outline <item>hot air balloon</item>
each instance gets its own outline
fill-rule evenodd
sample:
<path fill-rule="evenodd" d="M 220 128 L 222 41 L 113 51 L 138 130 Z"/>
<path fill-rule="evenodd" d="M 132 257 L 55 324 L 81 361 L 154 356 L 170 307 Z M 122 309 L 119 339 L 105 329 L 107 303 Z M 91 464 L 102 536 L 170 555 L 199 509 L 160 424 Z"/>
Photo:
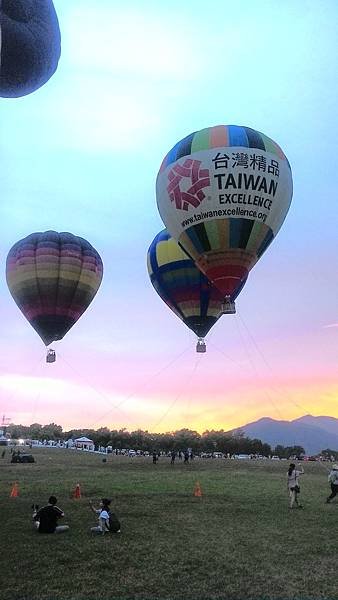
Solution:
<path fill-rule="evenodd" d="M 57 340 L 61 340 L 87 308 L 93 299 L 100 285 L 103 274 L 103 264 L 98 252 L 84 239 L 69 233 L 58 233 L 54 231 L 46 231 L 32 234 L 17 242 L 10 250 L 7 258 L 6 273 L 7 283 L 11 294 L 19 308 L 43 341 L 46 346 Z M 50 349 L 47 353 L 47 362 L 55 362 L 55 352 Z"/>
<path fill-rule="evenodd" d="M 222 296 L 219 292 L 202 273 L 166 230 L 156 235 L 148 250 L 147 259 L 148 272 L 153 286 L 159 295 L 169 307 L 199 338 L 195 349 L 199 352 L 205 352 L 206 348 L 204 338 L 222 314 Z"/>
<path fill-rule="evenodd" d="M 222 125 L 201 130 L 191 134 L 176 144 L 163 160 L 157 177 L 156 190 L 158 208 L 163 221 L 169 232 L 195 262 L 198 267 L 221 293 L 225 300 L 224 307 L 226 312 L 233 312 L 235 308 L 231 301 L 245 282 L 249 272 L 277 234 L 287 214 L 292 198 L 292 177 L 290 165 L 284 153 L 276 143 L 265 135 L 247 127 L 231 125 L 227 126 Z"/>
<path fill-rule="evenodd" d="M 60 45 L 60 33 L 58 21 L 52 0 L 1 0 L 0 5 L 0 96 L 7 98 L 14 98 L 24 96 L 36 90 L 49 80 L 57 68 L 61 50 Z"/>

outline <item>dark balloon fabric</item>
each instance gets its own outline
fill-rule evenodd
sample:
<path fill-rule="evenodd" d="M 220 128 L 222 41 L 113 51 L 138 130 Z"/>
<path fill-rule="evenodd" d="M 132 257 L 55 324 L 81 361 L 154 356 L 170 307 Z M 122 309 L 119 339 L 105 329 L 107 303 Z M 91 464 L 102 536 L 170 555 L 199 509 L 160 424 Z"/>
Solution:
<path fill-rule="evenodd" d="M 0 19 L 1 39 L 0 62 L 0 96 L 7 98 L 14 98 L 24 96 L 33 92 L 47 82 L 56 70 L 60 56 L 61 50 L 60 30 L 57 17 L 52 0 L 1 0 L 0 5 Z"/>
<path fill-rule="evenodd" d="M 199 270 L 192 261 L 179 246 L 175 240 L 164 230 L 155 237 L 149 248 L 147 259 L 149 276 L 156 291 L 173 312 L 182 319 L 185 324 L 199 337 L 204 337 L 222 314 L 222 297 L 218 290 L 212 286 L 205 276 Z"/>
<path fill-rule="evenodd" d="M 63 337 L 80 317 L 92 301 L 100 285 L 103 274 L 103 264 L 98 252 L 85 240 L 70 233 L 58 233 L 54 231 L 49 231 L 42 233 L 33 233 L 15 244 L 11 249 L 7 257 L 6 276 L 9 289 L 17 305 L 46 345 Z"/>

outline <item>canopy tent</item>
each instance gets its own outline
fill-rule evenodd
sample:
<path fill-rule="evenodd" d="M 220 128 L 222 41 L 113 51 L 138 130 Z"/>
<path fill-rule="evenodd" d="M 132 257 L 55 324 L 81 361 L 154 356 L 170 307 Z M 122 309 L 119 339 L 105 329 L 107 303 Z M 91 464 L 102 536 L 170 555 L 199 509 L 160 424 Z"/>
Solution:
<path fill-rule="evenodd" d="M 93 440 L 91 440 L 88 438 L 83 436 L 83 437 L 78 438 L 74 441 L 76 448 L 84 450 L 93 451 L 95 447 L 94 444 Z"/>

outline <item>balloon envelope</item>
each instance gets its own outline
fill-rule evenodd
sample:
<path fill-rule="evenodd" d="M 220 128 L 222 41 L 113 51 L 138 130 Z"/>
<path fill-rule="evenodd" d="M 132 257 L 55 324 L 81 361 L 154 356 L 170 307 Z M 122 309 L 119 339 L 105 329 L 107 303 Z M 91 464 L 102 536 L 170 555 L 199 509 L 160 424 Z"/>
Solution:
<path fill-rule="evenodd" d="M 58 21 L 52 0 L 1 0 L 0 5 L 0 96 L 8 98 L 24 96 L 36 90 L 49 80 L 57 68 L 61 50 L 60 33 Z"/>
<path fill-rule="evenodd" d="M 163 221 L 169 232 L 179 243 L 213 284 L 219 289 L 223 296 L 234 296 L 242 286 L 251 269 L 275 237 L 283 222 L 290 206 L 292 195 L 292 177 L 289 163 L 281 148 L 272 140 L 263 134 L 247 127 L 230 125 L 211 127 L 191 134 L 174 146 L 164 159 L 157 177 L 156 190 L 158 208 Z"/>
<path fill-rule="evenodd" d="M 54 231 L 49 231 L 42 233 L 34 233 L 16 243 L 10 250 L 7 258 L 6 275 L 9 290 L 19 308 L 47 346 L 53 341 L 62 339 L 67 332 L 81 316 L 93 299 L 101 283 L 103 272 L 103 264 L 99 255 L 89 242 L 70 233 L 58 233 Z"/>
<path fill-rule="evenodd" d="M 154 239 L 149 248 L 147 258 L 148 271 L 152 284 L 159 295 L 174 313 L 199 337 L 204 337 L 222 314 L 222 297 L 218 290 L 211 284 L 166 230 L 162 230 Z"/>

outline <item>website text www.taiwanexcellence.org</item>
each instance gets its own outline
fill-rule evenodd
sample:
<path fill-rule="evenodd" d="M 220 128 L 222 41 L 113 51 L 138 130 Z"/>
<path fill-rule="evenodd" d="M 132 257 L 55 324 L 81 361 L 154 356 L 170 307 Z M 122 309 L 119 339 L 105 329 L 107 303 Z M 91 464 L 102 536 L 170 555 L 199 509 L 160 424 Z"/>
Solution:
<path fill-rule="evenodd" d="M 207 218 L 220 217 L 232 217 L 230 216 L 239 217 L 247 217 L 260 220 L 265 223 L 267 215 L 262 212 L 258 212 L 252 209 L 244 209 L 238 206 L 235 208 L 231 208 L 221 209 L 215 210 L 205 211 L 195 214 L 189 218 L 184 220 L 181 224 L 184 228 L 195 223 Z"/>

